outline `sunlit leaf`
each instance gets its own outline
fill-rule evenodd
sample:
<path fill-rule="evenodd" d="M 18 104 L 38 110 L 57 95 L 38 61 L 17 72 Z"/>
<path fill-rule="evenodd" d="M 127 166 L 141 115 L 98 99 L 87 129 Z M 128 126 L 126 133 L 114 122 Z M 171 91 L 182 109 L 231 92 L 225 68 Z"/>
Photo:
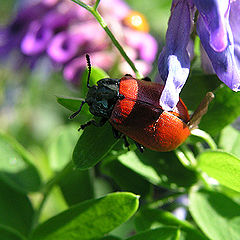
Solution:
<path fill-rule="evenodd" d="M 79 240 L 79 239 L 83 240 L 94 239 L 102 237 L 109 232 L 121 224 L 129 219 L 136 211 L 138 207 L 138 196 L 131 193 L 123 193 L 113 193 L 99 199 L 95 199 L 83 202 L 74 206 L 60 214 L 50 219 L 38 227 L 33 233 L 31 239 L 38 240 Z"/>
<path fill-rule="evenodd" d="M 233 154 L 240 158 L 240 147 L 239 149 L 240 143 L 240 131 L 234 128 L 230 125 L 222 129 L 219 141 L 219 147 L 225 151 Z"/>
<path fill-rule="evenodd" d="M 210 177 L 214 178 L 219 181 L 222 185 L 226 186 L 236 191 L 240 191 L 240 159 L 226 152 L 218 151 L 211 151 L 207 152 L 203 152 L 198 158 L 198 165 L 201 170 L 207 173 Z"/>
<path fill-rule="evenodd" d="M 146 209 L 141 209 L 138 213 L 135 219 L 136 228 L 138 232 L 145 231 L 149 229 L 151 229 L 162 226 L 173 226 L 181 229 L 185 236 L 184 239 L 187 240 L 207 240 L 192 224 L 185 220 L 181 220 L 171 213 L 170 212 L 159 209 L 155 209 L 145 208 Z"/>
<path fill-rule="evenodd" d="M 178 240 L 180 235 L 180 230 L 176 228 L 172 227 L 159 227 L 161 228 L 151 229 L 153 230 L 148 230 L 144 232 L 136 234 L 136 235 L 126 239 L 129 240 L 166 240 Z"/>
<path fill-rule="evenodd" d="M 190 197 L 190 212 L 193 218 L 198 225 L 205 234 L 212 240 L 240 239 L 240 206 L 229 198 L 224 195 L 220 193 L 205 190 L 195 191 L 191 192 Z"/>

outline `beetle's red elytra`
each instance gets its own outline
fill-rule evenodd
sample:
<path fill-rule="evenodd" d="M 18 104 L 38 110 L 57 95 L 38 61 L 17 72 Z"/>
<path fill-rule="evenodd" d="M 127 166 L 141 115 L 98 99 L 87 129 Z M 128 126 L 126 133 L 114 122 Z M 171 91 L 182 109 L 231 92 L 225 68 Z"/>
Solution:
<path fill-rule="evenodd" d="M 145 78 L 142 80 L 134 79 L 129 73 L 120 79 L 105 78 L 98 81 L 97 85 L 89 86 L 91 69 L 90 58 L 86 55 L 89 71 L 87 83 L 88 91 L 85 101 L 83 101 L 78 111 L 71 115 L 70 119 L 74 118 L 81 110 L 83 104 L 87 103 L 90 111 L 93 115 L 101 118 L 99 122 L 92 120 L 82 125 L 79 129 L 83 129 L 92 123 L 97 126 L 101 126 L 108 120 L 113 128 L 114 137 L 123 137 L 126 146 L 129 147 L 126 136 L 134 140 L 141 153 L 144 146 L 152 150 L 162 152 L 174 150 L 185 141 L 190 134 L 191 129 L 196 128 L 201 118 L 206 113 L 209 102 L 214 98 L 213 93 L 208 93 L 190 119 L 187 108 L 181 99 L 176 106 L 171 112 L 165 110 L 161 107 L 159 102 L 164 86 L 158 83 L 151 82 L 150 78 Z"/>
<path fill-rule="evenodd" d="M 190 119 L 187 109 L 181 99 L 179 102 L 173 112 L 164 111 L 159 104 L 159 101 L 163 88 L 160 84 L 147 81 L 135 79 L 129 76 L 126 76 L 120 79 L 119 89 L 119 93 L 125 97 L 124 99 L 118 99 L 114 107 L 109 121 L 114 128 L 120 132 L 131 138 L 140 144 L 150 149 L 157 151 L 170 151 L 176 148 L 186 140 L 190 133 L 187 123 Z"/>

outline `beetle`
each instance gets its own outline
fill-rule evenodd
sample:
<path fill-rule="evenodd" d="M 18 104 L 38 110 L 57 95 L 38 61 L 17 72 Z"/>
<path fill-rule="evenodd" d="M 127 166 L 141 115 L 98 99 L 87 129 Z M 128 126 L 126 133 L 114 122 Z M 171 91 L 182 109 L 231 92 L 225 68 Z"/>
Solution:
<path fill-rule="evenodd" d="M 102 118 L 98 123 L 94 119 L 80 126 L 80 130 L 92 124 L 100 126 L 109 121 L 113 128 L 114 137 L 123 137 L 125 142 L 125 146 L 129 147 L 126 136 L 134 140 L 141 153 L 143 150 L 143 146 L 155 151 L 164 152 L 174 150 L 185 141 L 190 134 L 190 130 L 199 122 L 203 114 L 205 114 L 207 106 L 210 101 L 205 101 L 191 119 L 187 108 L 181 99 L 179 101 L 173 111 L 166 111 L 160 106 L 159 101 L 164 86 L 159 83 L 152 82 L 148 77 L 141 80 L 133 78 L 131 75 L 127 74 L 120 79 L 105 78 L 98 81 L 96 85 L 90 86 L 90 81 L 91 67 L 89 55 L 86 55 L 89 70 L 88 75 L 87 84 L 88 92 L 86 98 L 82 103 L 78 111 L 71 115 L 70 119 L 74 118 L 81 110 L 83 105 L 87 103 L 89 107 L 89 111 L 95 116 Z"/>

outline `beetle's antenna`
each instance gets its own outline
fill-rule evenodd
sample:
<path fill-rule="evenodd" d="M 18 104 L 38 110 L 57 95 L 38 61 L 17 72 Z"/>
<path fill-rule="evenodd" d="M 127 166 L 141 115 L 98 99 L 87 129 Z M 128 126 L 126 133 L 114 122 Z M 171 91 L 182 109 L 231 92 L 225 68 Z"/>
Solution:
<path fill-rule="evenodd" d="M 83 105 L 87 102 L 83 101 L 82 102 L 78 110 L 79 111 L 74 112 L 73 114 L 69 116 L 69 119 L 73 119 L 74 118 L 80 113 L 83 106 Z"/>
<path fill-rule="evenodd" d="M 91 66 L 90 57 L 87 53 L 86 55 L 86 57 L 88 68 L 88 73 L 87 84 L 87 88 L 90 88 L 89 82 L 90 82 Z"/>

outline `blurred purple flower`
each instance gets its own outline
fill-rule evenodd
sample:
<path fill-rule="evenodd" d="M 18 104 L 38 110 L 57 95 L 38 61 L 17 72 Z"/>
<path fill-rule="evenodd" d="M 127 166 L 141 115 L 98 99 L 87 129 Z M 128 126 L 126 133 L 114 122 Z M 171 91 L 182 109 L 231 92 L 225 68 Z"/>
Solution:
<path fill-rule="evenodd" d="M 34 61 L 29 64 L 35 66 L 40 56 L 46 56 L 51 59 L 53 66 L 61 67 L 66 80 L 75 84 L 79 84 L 80 76 L 86 65 L 85 54 L 90 53 L 92 64 L 102 68 L 107 71 L 117 62 L 120 60 L 119 71 L 124 71 L 125 69 L 122 64 L 123 60 L 118 52 L 113 50 L 111 42 L 106 34 L 91 14 L 71 1 L 67 0 L 39 0 L 39 3 L 28 5 L 18 11 L 17 15 L 8 26 L 0 29 L 0 58 L 5 56 L 13 49 L 19 49 L 23 56 L 23 60 Z M 102 0 L 98 9 L 110 26 L 121 43 L 131 54 L 131 59 L 142 66 L 145 73 L 149 73 L 157 52 L 157 44 L 155 39 L 148 33 L 139 31 L 132 29 L 124 23 L 124 20 L 132 10 L 123 0 Z M 142 63 L 146 61 L 145 65 Z"/>
<path fill-rule="evenodd" d="M 165 110 L 173 110 L 179 99 L 179 94 L 189 74 L 190 64 L 190 55 L 188 47 L 190 40 L 190 36 L 194 23 L 197 27 L 197 32 L 201 41 L 203 54 L 202 59 L 202 64 L 204 69 L 210 71 L 214 71 L 223 82 L 234 91 L 240 91 L 239 52 L 239 18 L 240 0 L 231 1 L 229 0 L 173 0 L 172 4 L 171 15 L 166 36 L 166 44 L 161 53 L 159 59 L 159 72 L 161 79 L 166 84 L 160 100 L 160 103 Z M 195 24 L 193 20 L 197 9 L 198 17 Z M 209 62 L 212 67 L 209 67 Z"/>

